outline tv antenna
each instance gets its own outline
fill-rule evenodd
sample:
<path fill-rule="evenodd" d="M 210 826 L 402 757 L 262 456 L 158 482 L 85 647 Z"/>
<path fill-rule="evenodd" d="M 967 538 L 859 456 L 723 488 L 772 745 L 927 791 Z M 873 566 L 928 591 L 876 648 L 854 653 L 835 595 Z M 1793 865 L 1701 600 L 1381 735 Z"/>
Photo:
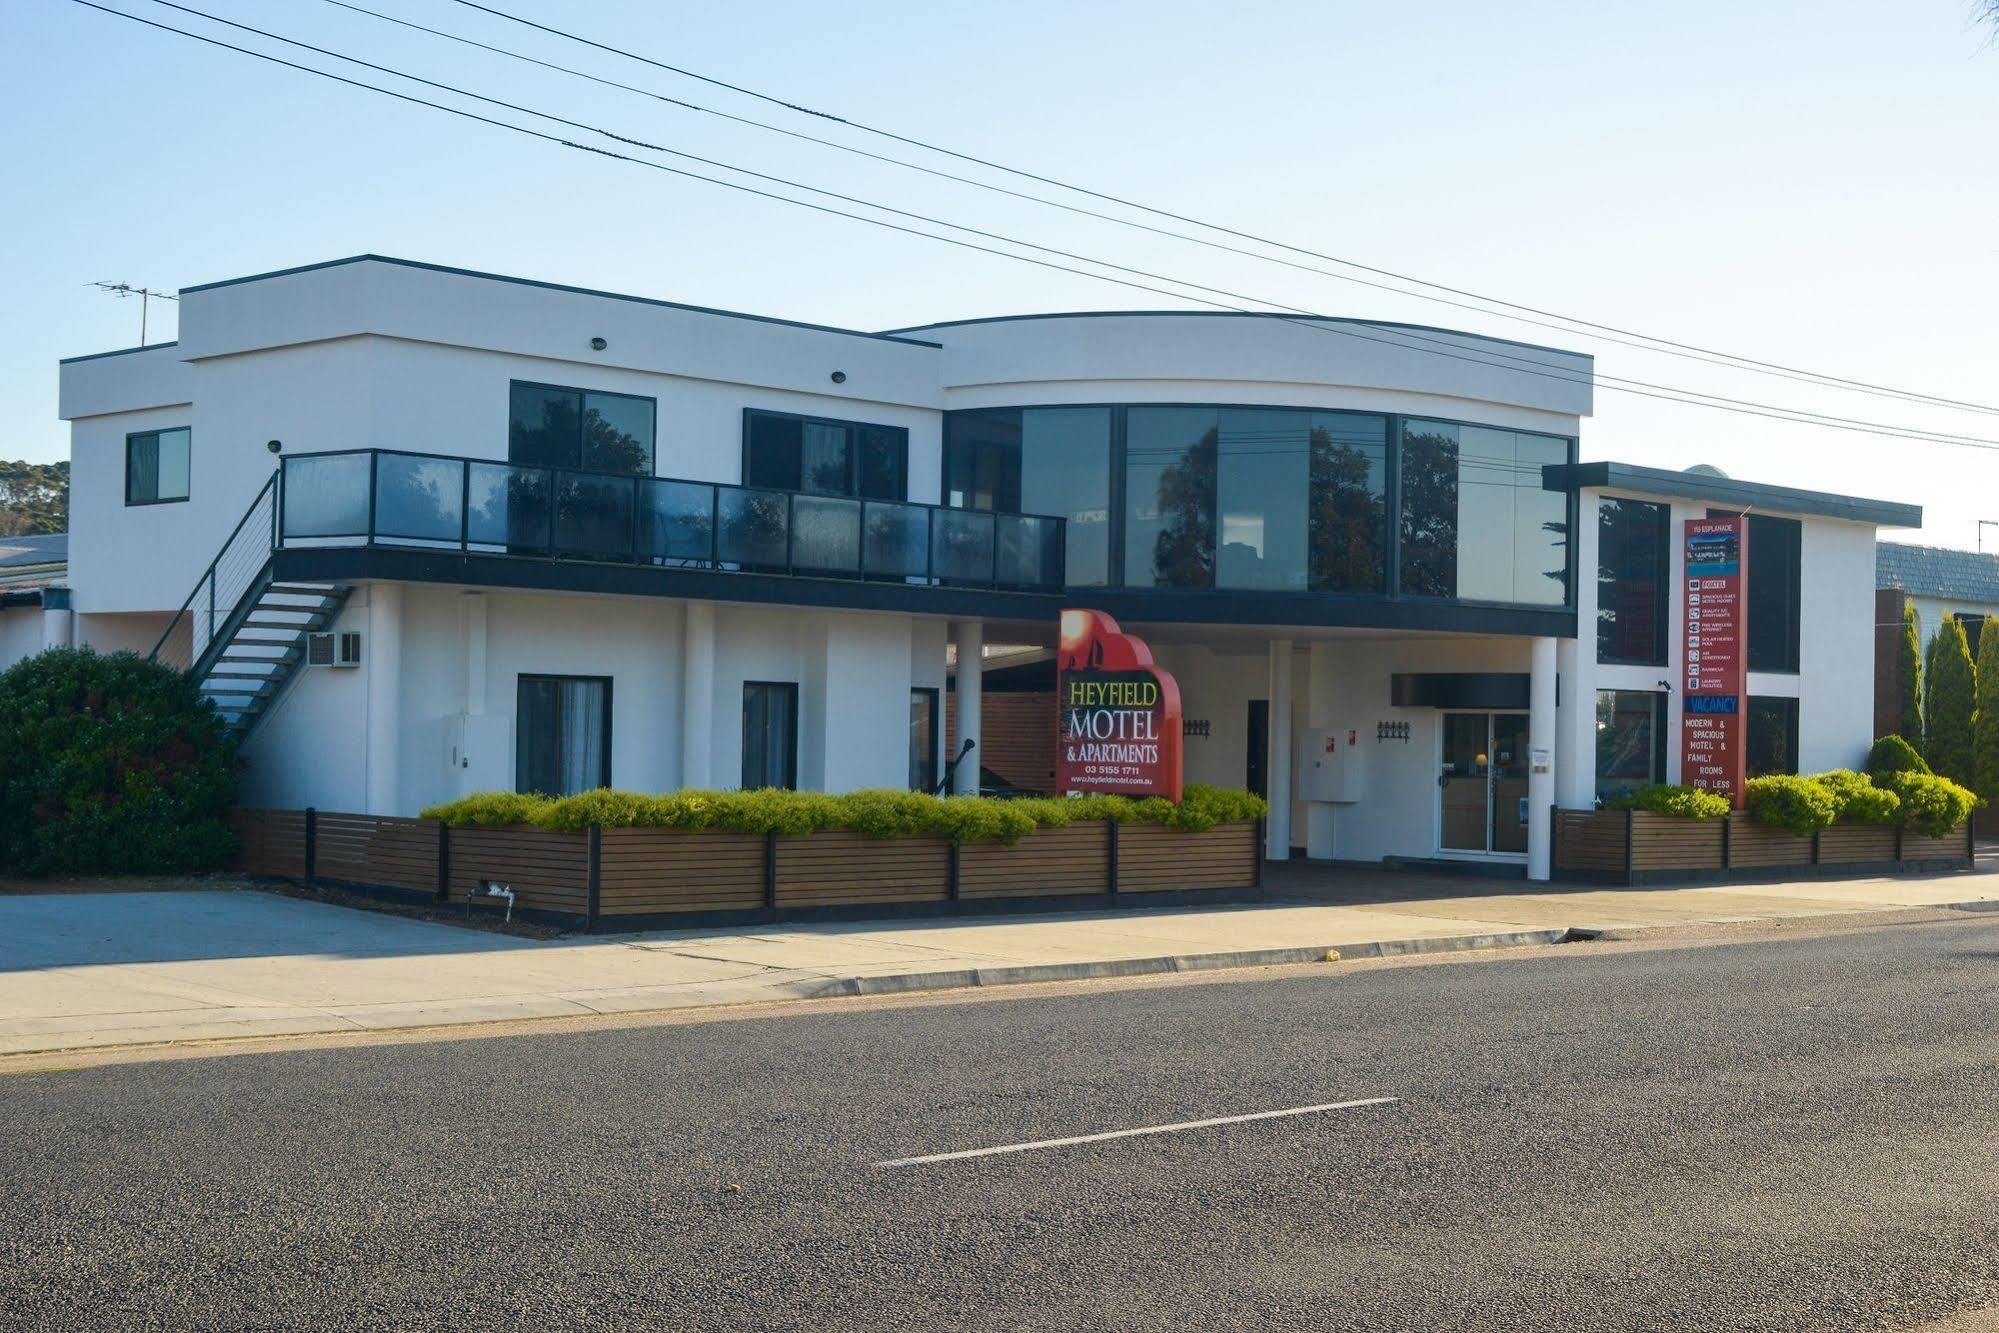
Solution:
<path fill-rule="evenodd" d="M 135 295 L 141 299 L 141 330 L 140 345 L 146 345 L 150 299 L 177 301 L 178 295 L 136 286 L 123 282 L 98 281 L 90 285 L 123 299 Z"/>

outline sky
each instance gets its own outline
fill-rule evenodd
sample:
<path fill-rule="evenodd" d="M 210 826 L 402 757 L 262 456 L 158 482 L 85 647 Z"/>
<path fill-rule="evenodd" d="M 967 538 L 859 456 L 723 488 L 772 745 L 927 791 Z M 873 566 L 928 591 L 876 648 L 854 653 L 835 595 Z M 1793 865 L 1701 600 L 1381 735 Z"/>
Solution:
<path fill-rule="evenodd" d="M 1741 478 L 1922 504 L 1925 528 L 1893 536 L 1970 549 L 1999 505 L 1999 49 L 1963 0 L 1691 0 L 1673 7 L 1584 0 L 1402 3 L 1016 0 L 1006 6 L 782 0 L 737 5 L 495 0 L 496 6 L 679 66 L 913 137 L 1287 243 L 1523 304 L 1773 362 L 1990 406 L 1988 411 L 1945 409 L 1746 373 L 1552 331 L 1145 234 L 833 152 L 388 25 L 319 0 L 185 0 L 207 12 L 680 150 L 1078 253 L 1323 313 L 1442 325 L 1595 352 L 1599 373 L 1873 422 L 1984 438 L 1988 447 L 1918 443 L 1657 401 L 1600 387 L 1581 455 L 1671 468 L 1710 462 Z M 865 330 L 1031 311 L 1204 307 L 831 217 L 516 135 L 216 49 L 61 0 L 7 0 L 0 15 L 0 176 L 10 187 L 0 254 L 0 458 L 67 456 L 56 400 L 58 358 L 137 344 L 140 308 L 89 286 L 109 279 L 165 289 L 368 252 Z M 958 170 L 954 163 L 485 15 L 451 0 L 356 0 L 373 8 L 671 96 Z M 102 0 L 146 18 L 281 52 L 150 0 Z M 468 107 L 472 105 L 317 55 L 285 55 Z M 173 305 L 154 303 L 149 342 L 173 336 Z"/>

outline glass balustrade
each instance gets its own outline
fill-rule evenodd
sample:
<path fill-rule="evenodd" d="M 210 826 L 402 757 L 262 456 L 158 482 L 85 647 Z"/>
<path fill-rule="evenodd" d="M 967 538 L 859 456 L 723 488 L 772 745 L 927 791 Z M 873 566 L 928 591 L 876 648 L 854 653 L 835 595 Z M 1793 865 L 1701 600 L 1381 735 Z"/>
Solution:
<path fill-rule="evenodd" d="M 645 476 L 541 467 L 396 451 L 360 451 L 289 456 L 282 461 L 279 542 L 304 545 L 362 543 L 548 559 L 1054 592 L 1063 588 L 1064 522 L 1061 518 L 987 512 Z"/>

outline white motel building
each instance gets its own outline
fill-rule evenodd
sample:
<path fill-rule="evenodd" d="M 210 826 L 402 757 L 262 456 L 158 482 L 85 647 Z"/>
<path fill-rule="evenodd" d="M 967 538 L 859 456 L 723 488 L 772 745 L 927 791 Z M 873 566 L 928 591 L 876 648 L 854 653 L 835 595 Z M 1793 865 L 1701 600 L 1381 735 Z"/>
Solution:
<path fill-rule="evenodd" d="M 194 673 L 243 734 L 245 803 L 400 815 L 475 790 L 790 786 L 1048 789 L 1056 723 L 1051 655 L 1063 606 L 1108 612 L 1179 681 L 1187 781 L 1260 789 L 1272 800 L 1267 852 L 1349 862 L 1463 860 L 1548 872 L 1550 812 L 1680 773 L 1681 520 L 1749 514 L 1747 747 L 1751 773 L 1857 765 L 1872 737 L 1875 534 L 1921 522 L 1916 506 L 1733 480 L 1722 474 L 1577 461 L 1594 375 L 1587 355 L 1464 333 L 1371 321 L 1172 313 L 1051 313 L 863 333 L 371 256 L 185 288 L 179 341 L 63 362 L 60 414 L 73 424 L 68 585 L 10 599 L 8 644 L 33 639 L 149 653 Z"/>

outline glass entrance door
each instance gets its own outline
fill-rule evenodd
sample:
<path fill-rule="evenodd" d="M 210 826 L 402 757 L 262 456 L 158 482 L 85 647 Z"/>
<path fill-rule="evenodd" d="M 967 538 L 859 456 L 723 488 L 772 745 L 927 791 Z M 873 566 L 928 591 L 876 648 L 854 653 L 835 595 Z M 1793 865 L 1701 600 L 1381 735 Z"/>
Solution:
<path fill-rule="evenodd" d="M 1440 849 L 1447 852 L 1486 854 L 1524 854 L 1527 846 L 1526 828 L 1528 768 L 1526 715 L 1516 713 L 1448 712 L 1443 715 L 1440 790 Z"/>

